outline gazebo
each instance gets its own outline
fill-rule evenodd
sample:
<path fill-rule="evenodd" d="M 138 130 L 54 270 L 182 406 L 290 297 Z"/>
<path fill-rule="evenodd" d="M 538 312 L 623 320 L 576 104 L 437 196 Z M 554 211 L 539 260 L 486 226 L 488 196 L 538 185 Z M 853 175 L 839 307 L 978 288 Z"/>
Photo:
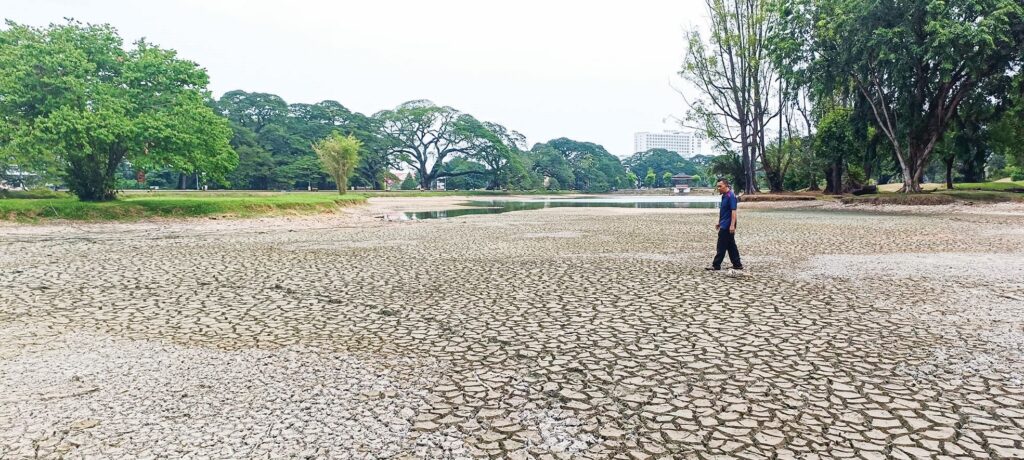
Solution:
<path fill-rule="evenodd" d="M 685 186 L 688 187 L 691 185 L 690 182 L 694 177 L 683 173 L 672 175 L 671 179 L 672 185 L 675 187 Z"/>

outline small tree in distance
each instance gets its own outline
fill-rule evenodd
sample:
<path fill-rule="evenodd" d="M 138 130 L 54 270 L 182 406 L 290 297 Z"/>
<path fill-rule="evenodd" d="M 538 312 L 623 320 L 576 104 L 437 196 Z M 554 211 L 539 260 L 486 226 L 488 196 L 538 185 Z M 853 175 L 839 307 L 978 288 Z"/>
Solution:
<path fill-rule="evenodd" d="M 311 145 L 316 153 L 325 172 L 330 175 L 337 185 L 339 194 L 345 194 L 348 187 L 348 182 L 358 164 L 359 156 L 358 152 L 362 146 L 362 142 L 353 136 L 343 136 L 336 131 L 329 136 Z"/>
<path fill-rule="evenodd" d="M 405 179 L 401 182 L 400 189 L 405 191 L 416 190 L 419 184 L 417 179 L 415 173 L 411 172 L 407 174 Z"/>

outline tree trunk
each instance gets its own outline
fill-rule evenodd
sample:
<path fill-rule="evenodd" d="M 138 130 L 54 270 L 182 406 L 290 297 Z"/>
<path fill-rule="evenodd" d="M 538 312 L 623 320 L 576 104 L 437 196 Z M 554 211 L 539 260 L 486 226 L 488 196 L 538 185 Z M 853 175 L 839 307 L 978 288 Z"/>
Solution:
<path fill-rule="evenodd" d="M 825 171 L 826 181 L 826 188 L 824 192 L 827 194 L 839 195 L 843 193 L 843 186 L 842 179 L 844 168 L 844 162 L 841 160 L 837 160 L 828 166 Z"/>
<path fill-rule="evenodd" d="M 953 169 L 953 165 L 955 157 L 951 155 L 945 159 L 946 175 L 945 174 L 946 182 L 946 188 L 951 191 L 954 188 L 953 183 L 952 173 Z"/>
<path fill-rule="evenodd" d="M 183 173 L 179 173 L 178 178 L 176 189 L 182 190 L 186 188 L 186 175 Z"/>
<path fill-rule="evenodd" d="M 766 171 L 766 176 L 768 181 L 770 192 L 774 193 L 778 193 L 783 191 L 783 187 L 784 179 L 782 174 L 778 170 Z"/>

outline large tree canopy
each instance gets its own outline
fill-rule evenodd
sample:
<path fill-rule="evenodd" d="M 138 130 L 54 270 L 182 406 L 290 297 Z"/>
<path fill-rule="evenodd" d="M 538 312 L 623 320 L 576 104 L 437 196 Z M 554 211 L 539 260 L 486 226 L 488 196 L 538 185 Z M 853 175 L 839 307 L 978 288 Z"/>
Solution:
<path fill-rule="evenodd" d="M 999 89 L 1008 86 L 991 84 L 993 79 L 1007 79 L 1024 61 L 1024 6 L 1017 0 L 828 0 L 821 3 L 817 12 L 816 65 L 826 81 L 838 86 L 852 84 L 869 105 L 878 127 L 893 148 L 902 172 L 905 191 L 917 193 L 930 157 L 964 102 L 980 91 Z M 1001 98 L 1000 94 L 986 94 L 990 98 Z"/>
<path fill-rule="evenodd" d="M 237 156 L 228 144 L 231 134 L 228 121 L 214 113 L 207 105 L 208 74 L 193 62 L 179 59 L 174 51 L 163 49 L 141 40 L 126 50 L 115 29 L 106 25 L 85 25 L 74 22 L 35 29 L 8 21 L 7 29 L 0 32 L 0 111 L 4 120 L 0 145 L 20 158 L 32 158 L 28 163 L 46 164 L 62 173 L 70 189 L 83 200 L 106 200 L 114 198 L 117 169 L 124 160 L 141 168 L 171 167 L 184 171 L 202 171 L 209 179 L 220 180 L 237 164 Z"/>
<path fill-rule="evenodd" d="M 626 172 L 618 158 L 611 154 L 603 147 L 595 143 L 577 141 L 566 138 L 559 138 L 534 146 L 532 151 L 539 152 L 550 148 L 557 152 L 566 162 L 572 173 L 573 184 L 571 188 L 591 192 L 604 192 L 616 187 L 625 186 L 628 182 Z"/>
<path fill-rule="evenodd" d="M 443 167 L 447 161 L 458 156 L 477 160 L 489 167 L 488 174 L 492 175 L 491 186 L 498 186 L 498 179 L 509 165 L 514 165 L 513 152 L 518 149 L 517 145 L 525 142 L 521 135 L 494 123 L 481 122 L 472 116 L 446 106 L 438 106 L 429 101 L 419 100 L 404 103 L 393 110 L 381 111 L 374 115 L 382 132 L 384 143 L 389 152 L 414 170 L 422 188 L 427 189 L 433 187 L 436 179 L 464 175 L 485 173 L 473 168 L 458 170 Z"/>
<path fill-rule="evenodd" d="M 312 104 L 300 103 L 289 104 L 277 95 L 234 90 L 224 94 L 215 104 L 217 111 L 231 120 L 234 133 L 232 145 L 239 153 L 240 165 L 232 175 L 233 179 L 245 187 L 257 189 L 330 186 L 331 178 L 320 171 L 311 144 L 336 132 L 346 136 L 351 135 L 360 141 L 359 161 L 352 179 L 353 185 L 382 189 L 388 169 L 396 166 L 394 158 L 387 152 L 379 133 L 378 123 L 370 117 L 349 110 L 337 101 L 327 100 Z"/>

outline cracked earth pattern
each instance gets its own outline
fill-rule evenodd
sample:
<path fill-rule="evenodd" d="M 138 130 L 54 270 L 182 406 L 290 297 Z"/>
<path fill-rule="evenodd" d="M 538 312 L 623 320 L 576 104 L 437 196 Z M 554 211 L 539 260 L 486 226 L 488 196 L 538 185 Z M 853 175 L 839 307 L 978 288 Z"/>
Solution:
<path fill-rule="evenodd" d="M 0 227 L 0 458 L 753 458 L 1024 458 L 1024 256 L 1024 215 L 906 215 L 813 209 L 742 210 L 737 240 L 748 271 L 738 276 L 703 271 L 714 247 L 713 210 L 559 209 L 415 222 L 366 222 L 347 218 L 116 224 L 76 227 Z"/>

